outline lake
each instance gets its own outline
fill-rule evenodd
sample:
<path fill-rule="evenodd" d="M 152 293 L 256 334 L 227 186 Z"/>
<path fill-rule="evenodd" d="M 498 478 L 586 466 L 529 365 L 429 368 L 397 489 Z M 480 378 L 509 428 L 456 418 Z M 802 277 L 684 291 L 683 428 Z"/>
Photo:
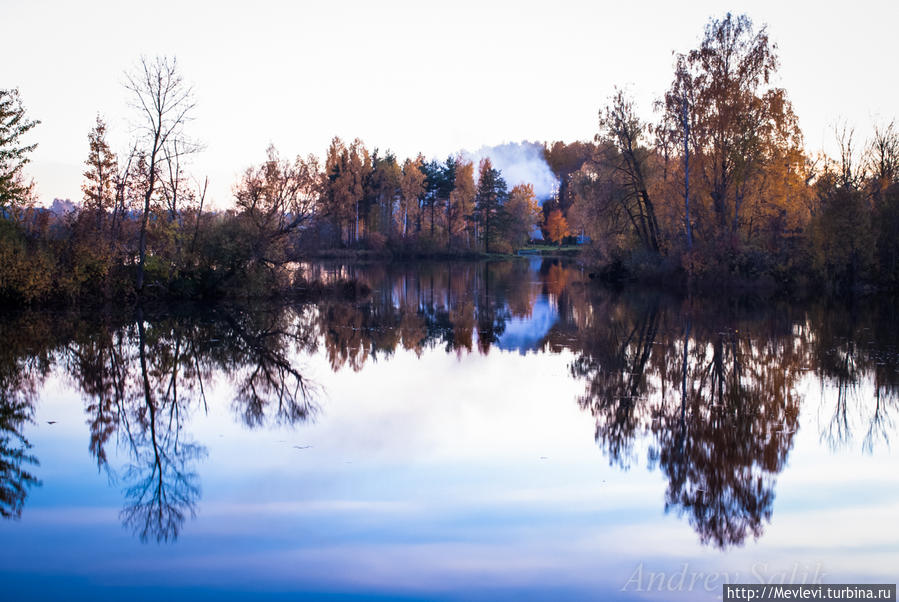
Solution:
<path fill-rule="evenodd" d="M 149 599 L 656 600 L 719 600 L 723 583 L 895 583 L 899 561 L 899 458 L 891 448 L 899 427 L 899 318 L 896 303 L 875 299 L 805 303 L 673 297 L 653 290 L 604 290 L 573 264 L 547 258 L 483 263 L 309 264 L 299 268 L 328 283 L 353 278 L 361 284 L 311 302 L 152 307 L 114 311 L 7 312 L 0 320 L 0 565 L 5 599 Z"/>

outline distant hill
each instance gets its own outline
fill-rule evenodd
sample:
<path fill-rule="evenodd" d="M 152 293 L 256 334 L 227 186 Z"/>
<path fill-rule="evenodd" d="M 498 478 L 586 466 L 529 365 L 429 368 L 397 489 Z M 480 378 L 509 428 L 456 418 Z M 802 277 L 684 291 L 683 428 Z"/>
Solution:
<path fill-rule="evenodd" d="M 80 205 L 73 202 L 69 199 L 63 199 L 55 198 L 48 210 L 55 215 L 60 217 L 74 212 L 80 211 L 81 207 Z"/>

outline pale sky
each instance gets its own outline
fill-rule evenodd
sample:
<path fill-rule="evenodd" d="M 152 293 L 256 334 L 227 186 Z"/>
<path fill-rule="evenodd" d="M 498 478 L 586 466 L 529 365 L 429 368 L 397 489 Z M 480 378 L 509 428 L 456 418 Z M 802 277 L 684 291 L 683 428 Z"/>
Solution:
<path fill-rule="evenodd" d="M 146 3 L 0 0 L 0 20 L 5 56 L 0 65 L 0 88 L 18 87 L 30 118 L 42 120 L 30 138 L 39 144 L 29 168 L 43 203 L 57 197 L 78 200 L 88 133 L 98 112 L 108 121 L 113 149 L 124 153 L 132 134 L 133 115 L 122 82 L 141 55 L 175 55 L 185 79 L 193 84 L 198 105 L 188 133 L 206 146 L 194 159 L 193 174 L 209 175 L 212 200 L 218 207 L 230 204 L 230 189 L 242 169 L 261 160 L 270 141 L 286 156 L 324 153 L 332 137 L 361 138 L 367 146 L 393 150 L 401 159 L 421 152 L 432 158 L 514 140 L 591 140 L 597 130 L 597 112 L 616 85 L 630 87 L 647 119 L 672 78 L 673 54 L 696 47 L 708 18 L 728 11 L 748 14 L 758 26 L 765 23 L 778 46 L 782 65 L 776 83 L 788 89 L 811 151 L 831 147 L 833 124 L 846 119 L 864 139 L 874 121 L 888 121 L 898 114 L 894 26 L 899 18 L 899 3 L 862 0 L 849 3 L 764 1 L 723 4 L 712 2 L 463 1 L 431 3 L 409 1 L 273 2 L 183 2 L 164 0 Z"/>

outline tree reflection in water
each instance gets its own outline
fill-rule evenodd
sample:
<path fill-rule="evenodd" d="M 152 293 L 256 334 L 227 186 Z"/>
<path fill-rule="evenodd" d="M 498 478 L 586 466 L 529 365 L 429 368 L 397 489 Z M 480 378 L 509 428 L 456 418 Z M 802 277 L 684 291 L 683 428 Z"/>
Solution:
<path fill-rule="evenodd" d="M 120 518 L 142 540 L 175 541 L 187 517 L 194 516 L 201 492 L 197 465 L 208 454 L 204 446 L 192 440 L 186 431 L 192 415 L 198 411 L 207 412 L 206 383 L 217 374 L 228 375 L 234 386 L 233 409 L 245 425 L 255 428 L 269 423 L 294 424 L 305 421 L 315 412 L 317 389 L 295 365 L 295 353 L 314 349 L 317 344 L 310 319 L 311 307 L 245 311 L 217 308 L 201 316 L 193 312 L 162 316 L 137 308 L 133 321 L 124 324 L 110 320 L 78 329 L 58 354 L 69 375 L 84 395 L 90 431 L 90 453 L 113 480 L 122 479 L 126 503 Z M 128 464 L 119 476 L 108 465 L 107 446 L 111 440 L 127 452 Z"/>
<path fill-rule="evenodd" d="M 28 377 L 30 368 L 27 361 L 15 361 L 12 366 L 4 362 L 0 367 L 0 515 L 4 518 L 19 518 L 30 488 L 40 484 L 38 478 L 30 472 L 29 466 L 35 467 L 39 464 L 37 458 L 29 453 L 31 445 L 22 432 L 24 424 L 32 421 L 36 391 L 35 377 Z"/>
<path fill-rule="evenodd" d="M 818 305 L 810 310 L 810 323 L 816 325 L 809 335 L 815 342 L 809 364 L 821 382 L 821 387 L 835 389 L 835 394 L 825 397 L 830 402 L 819 410 L 820 439 L 833 449 L 851 445 L 855 433 L 863 432 L 862 447 L 870 453 L 881 443 L 888 444 L 891 432 L 896 428 L 896 415 L 899 411 L 899 316 L 895 303 L 870 302 L 862 307 L 854 306 L 848 311 L 843 307 L 831 304 Z M 866 399 L 859 386 L 864 383 L 871 385 L 874 391 L 874 399 Z"/>
<path fill-rule="evenodd" d="M 867 451 L 890 438 L 898 405 L 899 321 L 891 304 L 862 307 L 745 307 L 671 298 L 656 293 L 618 294 L 585 284 L 578 271 L 551 259 L 541 263 L 515 262 L 398 264 L 365 267 L 305 266 L 325 282 L 357 277 L 367 285 L 368 295 L 324 295 L 315 302 L 273 306 L 154 310 L 140 307 L 126 317 L 100 313 L 90 316 L 23 314 L 0 320 L 0 511 L 7 518 L 20 516 L 29 488 L 40 483 L 32 471 L 37 464 L 22 429 L 32 419 L 38 392 L 51 369 L 60 365 L 84 396 L 90 452 L 100 469 L 122 483 L 125 502 L 121 521 L 142 540 L 173 541 L 196 510 L 201 496 L 199 468 L 207 449 L 188 434 L 192 416 L 210 411 L 206 394 L 210 381 L 224 376 L 233 384 L 232 413 L 247 428 L 300 424 L 316 416 L 319 388 L 305 376 L 296 358 L 304 354 L 325 353 L 333 370 L 360 370 L 367 362 L 392 356 L 401 348 L 419 355 L 430 349 L 458 355 L 488 353 L 503 342 L 510 320 L 526 321 L 539 303 L 552 305 L 520 340 L 545 352 L 571 351 L 570 374 L 586 384 L 577 404 L 594 418 L 596 441 L 611 464 L 627 469 L 638 461 L 637 450 L 646 448 L 648 464 L 667 477 L 664 508 L 685 518 L 706 544 L 726 548 L 760 536 L 772 515 L 777 475 L 783 470 L 797 430 L 804 376 L 811 373 L 828 390 L 819 423 L 822 440 L 833 446 L 849 445 L 858 432 Z M 118 473 L 110 467 L 110 445 L 127 456 L 126 467 Z M 872 400 L 861 392 L 873 389 Z"/>
<path fill-rule="evenodd" d="M 771 518 L 777 474 L 783 469 L 796 432 L 802 399 L 799 385 L 809 365 L 817 366 L 822 379 L 827 379 L 827 363 L 815 359 L 819 355 L 843 357 L 846 353 L 827 338 L 818 337 L 805 313 L 790 314 L 786 307 L 759 310 L 663 298 L 651 293 L 628 299 L 605 291 L 572 287 L 569 293 L 589 298 L 566 300 L 573 306 L 564 314 L 577 317 L 547 340 L 572 340 L 579 353 L 571 368 L 573 376 L 586 381 L 586 390 L 577 403 L 596 419 L 596 439 L 612 462 L 626 468 L 635 460 L 634 444 L 643 437 L 649 437 L 648 463 L 659 468 L 668 480 L 664 507 L 687 518 L 703 542 L 722 548 L 742 544 L 748 536 L 758 538 Z M 895 387 L 880 380 L 876 383 L 870 432 L 885 434 L 885 407 L 895 408 Z M 843 411 L 848 383 L 855 387 L 871 367 L 866 365 L 858 372 L 832 371 L 840 391 L 837 396 L 838 415 Z M 843 338 L 856 351 L 851 334 Z M 850 365 L 860 366 L 862 361 L 855 357 Z M 844 420 L 840 432 L 848 432 Z"/>
<path fill-rule="evenodd" d="M 770 522 L 776 475 L 783 469 L 797 426 L 800 402 L 795 388 L 800 374 L 792 349 L 769 338 L 768 349 L 759 349 L 746 336 L 734 331 L 697 332 L 691 336 L 686 327 L 681 352 L 683 378 L 679 403 L 674 399 L 660 400 L 652 428 L 655 444 L 650 453 L 667 477 L 666 506 L 686 515 L 704 542 L 723 547 L 740 544 L 749 535 L 760 537 L 764 522 Z"/>
<path fill-rule="evenodd" d="M 33 421 L 34 410 L 39 390 L 50 371 L 51 361 L 44 344 L 52 331 L 52 325 L 47 322 L 33 319 L 0 321 L 0 374 L 0 515 L 5 519 L 20 519 L 30 489 L 41 484 L 40 479 L 30 471 L 39 465 L 37 458 L 30 453 L 31 445 L 23 432 L 25 425 Z"/>
<path fill-rule="evenodd" d="M 522 264 L 439 265 L 432 268 L 393 266 L 364 274 L 375 293 L 367 302 L 329 304 L 318 316 L 333 369 L 347 365 L 358 371 L 369 359 L 392 354 L 399 345 L 419 352 L 440 342 L 456 354 L 470 353 L 475 345 L 485 355 L 501 337 L 510 318 L 529 315 L 539 294 L 553 299 L 560 319 L 543 338 L 542 349 L 550 351 L 573 350 L 572 375 L 587 382 L 578 404 L 595 417 L 597 441 L 611 462 L 627 469 L 635 460 L 636 442 L 648 437 L 648 462 L 666 475 L 665 509 L 686 517 L 704 542 L 721 548 L 742 544 L 747 537 L 759 537 L 771 518 L 777 475 L 783 470 L 798 427 L 801 380 L 823 342 L 814 336 L 810 315 L 803 308 L 727 306 L 668 298 L 658 294 L 619 295 L 584 285 L 575 271 L 548 260 L 535 271 Z M 887 389 L 877 386 L 878 401 Z"/>

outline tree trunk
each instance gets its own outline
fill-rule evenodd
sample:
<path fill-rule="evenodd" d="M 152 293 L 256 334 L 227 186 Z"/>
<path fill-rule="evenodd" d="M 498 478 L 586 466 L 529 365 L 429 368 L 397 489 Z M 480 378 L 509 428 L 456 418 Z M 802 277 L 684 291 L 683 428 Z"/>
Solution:
<path fill-rule="evenodd" d="M 687 108 L 686 95 L 684 95 L 682 112 L 684 135 L 684 192 L 685 226 L 688 251 L 692 250 L 693 242 L 693 237 L 690 213 L 689 180 L 689 122 Z"/>
<path fill-rule="evenodd" d="M 151 157 L 148 186 L 145 195 L 145 200 L 141 222 L 139 242 L 139 262 L 136 281 L 136 288 L 138 293 L 142 293 L 144 284 L 144 276 L 146 253 L 146 234 L 147 230 L 151 199 L 155 185 L 155 152 Z"/>

